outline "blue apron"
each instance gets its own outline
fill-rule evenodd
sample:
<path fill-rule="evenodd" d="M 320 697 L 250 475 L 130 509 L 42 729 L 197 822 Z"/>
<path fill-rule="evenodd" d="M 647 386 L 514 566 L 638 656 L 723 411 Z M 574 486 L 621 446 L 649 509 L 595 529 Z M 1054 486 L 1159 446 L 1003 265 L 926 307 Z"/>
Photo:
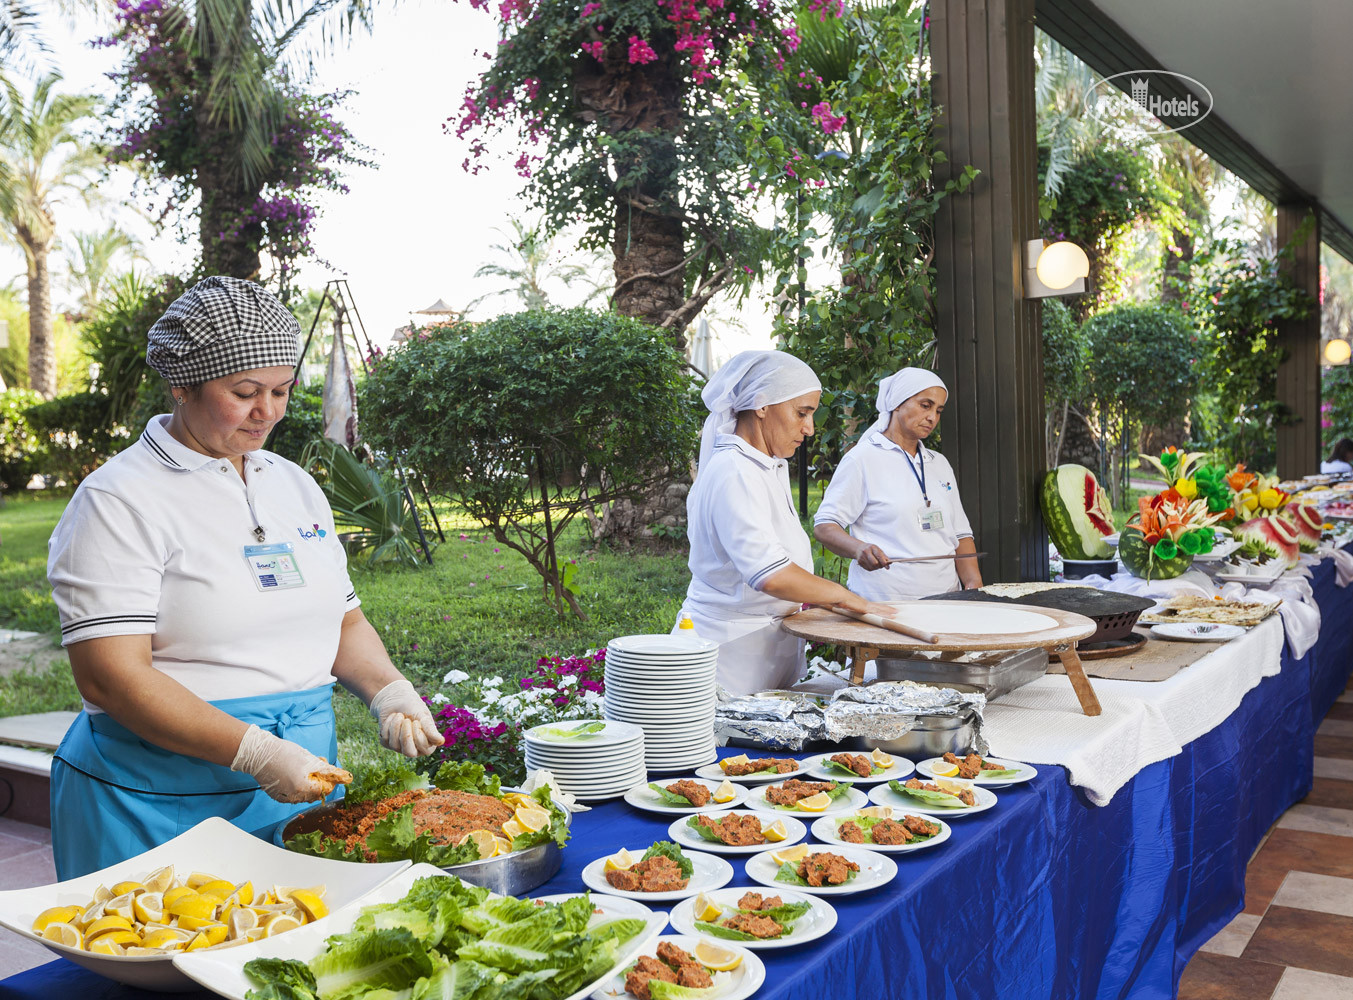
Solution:
<path fill-rule="evenodd" d="M 270 842 L 274 826 L 315 803 L 280 803 L 268 797 L 253 777 L 201 759 L 167 751 L 143 740 L 107 715 L 81 712 L 62 740 L 51 769 L 51 813 L 52 847 L 58 879 L 63 881 L 96 871 L 158 846 L 209 817 L 220 817 Z M 338 759 L 331 684 L 302 691 L 215 701 L 210 704 L 234 717 L 301 746 L 333 763 Z M 341 785 L 329 798 L 342 796 Z"/>

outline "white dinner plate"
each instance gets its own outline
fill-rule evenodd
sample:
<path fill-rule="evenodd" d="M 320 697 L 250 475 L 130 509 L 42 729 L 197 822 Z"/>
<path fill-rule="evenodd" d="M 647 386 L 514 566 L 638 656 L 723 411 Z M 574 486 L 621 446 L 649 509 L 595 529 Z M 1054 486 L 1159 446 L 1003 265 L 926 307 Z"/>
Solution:
<path fill-rule="evenodd" d="M 627 891 L 612 886 L 605 877 L 604 866 L 609 854 L 594 860 L 584 867 L 581 876 L 584 884 L 594 891 L 646 902 L 671 902 L 720 888 L 732 881 L 734 874 L 732 864 L 717 856 L 696 851 L 688 851 L 683 849 L 683 853 L 692 863 L 693 871 L 684 889 L 662 892 Z M 641 857 L 648 847 L 631 848 L 631 853 Z"/>
<path fill-rule="evenodd" d="M 257 885 L 326 885 L 325 902 L 334 909 L 363 899 L 410 867 L 407 861 L 372 864 L 356 864 L 295 853 L 250 834 L 224 819 L 213 816 L 159 846 L 107 868 L 69 880 L 43 886 L 0 892 L 0 924 L 28 940 L 38 942 L 58 955 L 111 980 L 155 991 L 181 991 L 193 988 L 188 978 L 171 963 L 172 953 L 153 956 L 121 956 L 101 955 L 43 939 L 31 931 L 31 925 L 40 912 L 55 905 L 88 904 L 98 886 L 111 886 L 123 880 L 141 880 L 165 865 L 172 865 L 181 879 L 196 871 L 209 872 L 236 883 L 251 879 Z M 318 928 L 321 937 L 332 932 L 329 917 L 309 925 Z M 194 953 L 213 956 L 238 950 L 234 948 L 222 952 L 204 951 Z"/>
<path fill-rule="evenodd" d="M 1015 770 L 1020 773 L 1007 778 L 985 778 L 981 776 L 971 780 L 975 785 L 995 787 L 1023 783 L 1031 780 L 1038 775 L 1037 769 L 1028 764 L 994 757 L 984 757 L 986 761 L 1003 765 L 1003 770 Z M 934 768 L 943 762 L 943 757 L 934 757 L 918 763 L 916 769 L 919 773 L 927 778 L 935 778 Z"/>
<path fill-rule="evenodd" d="M 904 811 L 919 814 L 941 816 L 947 820 L 983 812 L 997 804 L 997 796 L 987 788 L 977 785 L 971 785 L 976 803 L 973 807 L 961 805 L 957 807 L 931 806 L 909 795 L 896 792 L 888 784 L 881 784 L 872 789 L 869 796 L 870 801 Z M 945 779 L 955 781 L 960 779 Z"/>
<path fill-rule="evenodd" d="M 1244 628 L 1235 625 L 1194 622 L 1196 623 L 1185 623 L 1156 624 L 1152 628 L 1153 634 L 1162 639 L 1197 642 L 1222 642 L 1241 637 L 1247 632 Z"/>
<path fill-rule="evenodd" d="M 748 808 L 756 811 L 765 812 L 775 816 L 789 815 L 808 817 L 845 812 L 853 812 L 866 805 L 869 799 L 863 791 L 852 786 L 842 795 L 837 798 L 821 814 L 797 809 L 783 809 L 772 804 L 765 797 L 767 786 L 761 786 L 756 788 L 747 795 L 746 802 Z"/>
<path fill-rule="evenodd" d="M 747 810 L 734 810 L 728 812 L 709 814 L 719 818 L 728 815 L 753 816 L 761 821 L 763 829 L 776 820 L 783 822 L 787 836 L 783 841 L 772 844 L 768 842 L 745 846 L 733 846 L 718 842 L 706 840 L 688 825 L 696 816 L 681 817 L 673 821 L 668 829 L 668 836 L 684 848 L 710 851 L 721 854 L 740 855 L 752 855 L 768 850 L 791 846 L 806 838 L 808 828 L 799 820 L 789 815 L 772 816 L 766 813 Z"/>
<path fill-rule="evenodd" d="M 754 995 L 765 981 L 765 964 L 751 951 L 732 941 L 722 941 L 721 946 L 741 954 L 742 959 L 736 968 L 727 972 L 711 972 L 714 984 L 705 1000 L 744 1000 Z M 592 1000 L 617 1000 L 627 996 L 625 989 L 625 975 L 633 961 L 592 994 Z M 657 945 L 667 942 L 691 954 L 702 939 L 684 935 L 663 934 L 656 939 L 641 953 L 656 958 Z"/>
<path fill-rule="evenodd" d="M 718 644 L 695 636 L 682 636 L 670 634 L 638 634 L 613 638 L 606 646 L 608 663 L 616 652 L 629 656 L 651 657 L 686 656 L 701 654 L 717 656 Z"/>
<path fill-rule="evenodd" d="M 624 796 L 625 801 L 637 808 L 652 812 L 673 815 L 679 814 L 683 815 L 704 812 L 722 812 L 735 808 L 743 803 L 747 796 L 747 789 L 734 785 L 734 798 L 726 803 L 716 803 L 712 801 L 701 807 L 692 806 L 682 807 L 668 805 L 652 790 L 645 784 L 630 789 Z M 707 787 L 713 792 L 720 783 L 699 779 L 691 779 Z M 664 787 L 675 783 L 678 778 L 654 782 Z"/>
<path fill-rule="evenodd" d="M 903 853 L 921 850 L 938 845 L 950 838 L 952 828 L 940 818 L 928 815 L 924 817 L 940 826 L 940 833 L 926 840 L 910 844 L 884 845 L 870 843 L 855 844 L 842 840 L 836 832 L 839 824 L 852 819 L 852 814 L 819 817 L 812 825 L 812 833 L 818 840 L 828 844 L 840 845 L 884 853 Z M 907 814 L 898 809 L 894 809 L 894 818 L 900 819 Z"/>
<path fill-rule="evenodd" d="M 762 774 L 753 774 L 736 776 L 726 774 L 718 762 L 699 768 L 696 772 L 697 776 L 711 780 L 722 781 L 725 777 L 736 783 L 755 784 L 770 782 L 775 782 L 797 777 L 802 778 L 805 772 L 801 764 L 796 771 L 782 773 Z M 773 755 L 763 755 L 768 758 Z M 786 757 L 780 759 L 792 759 Z"/>
<path fill-rule="evenodd" d="M 219 951 L 200 951 L 188 954 L 176 953 L 172 962 L 188 977 L 229 1000 L 245 1000 L 246 994 L 259 989 L 244 972 L 245 963 L 258 958 L 293 959 L 306 962 L 324 951 L 326 937 L 349 932 L 365 906 L 395 902 L 401 899 L 420 877 L 447 875 L 442 869 L 426 864 L 418 864 L 406 869 L 367 896 L 332 913 L 326 918 L 274 937 Z M 637 902 L 606 895 L 592 894 L 591 899 L 597 911 L 588 925 L 625 917 L 636 917 L 645 921 L 646 927 L 618 950 L 615 963 L 602 975 L 565 999 L 581 1000 L 631 962 L 666 927 L 667 917 Z M 571 893 L 539 897 L 550 902 L 559 902 L 582 894 Z"/>
<path fill-rule="evenodd" d="M 528 729 L 524 734 L 526 744 L 568 751 L 585 747 L 591 750 L 618 747 L 641 741 L 643 734 L 640 727 L 617 721 L 595 720 L 544 724 Z M 563 737 L 547 735 L 547 730 L 566 729 L 575 729 L 597 721 L 602 721 L 606 728 L 602 732 Z"/>
<path fill-rule="evenodd" d="M 1205 563 L 1216 562 L 1225 559 L 1241 547 L 1241 543 L 1232 537 L 1224 540 L 1215 542 L 1213 549 L 1209 552 L 1196 554 L 1193 558 L 1194 563 Z"/>
<path fill-rule="evenodd" d="M 754 881 L 775 889 L 782 888 L 817 896 L 846 895 L 873 890 L 887 884 L 897 875 L 898 867 L 894 860 L 882 853 L 865 850 L 855 846 L 834 845 L 812 853 L 828 853 L 840 856 L 858 865 L 860 870 L 848 881 L 840 885 L 806 886 L 782 882 L 775 880 L 781 866 L 770 857 L 775 851 L 765 851 L 748 859 L 745 865 L 746 875 Z"/>
<path fill-rule="evenodd" d="M 914 773 L 915 767 L 909 759 L 891 754 L 893 762 L 891 766 L 867 778 L 856 775 L 847 776 L 845 772 L 840 771 L 826 765 L 826 760 L 840 751 L 812 756 L 803 760 L 807 776 L 818 779 L 843 781 L 861 784 L 869 784 L 896 779 L 906 779 Z M 868 753 L 858 754 L 867 757 Z"/>
<path fill-rule="evenodd" d="M 694 898 L 689 898 L 679 903 L 670 911 L 671 927 L 679 932 L 723 944 L 735 945 L 754 950 L 792 948 L 820 938 L 830 933 L 837 923 L 837 912 L 825 899 L 786 889 L 773 892 L 789 903 L 808 902 L 812 907 L 796 921 L 789 933 L 780 938 L 760 940 L 732 940 L 709 934 L 697 927 L 694 917 Z M 715 905 L 734 910 L 739 899 L 750 890 L 746 887 L 722 888 L 706 895 Z"/>

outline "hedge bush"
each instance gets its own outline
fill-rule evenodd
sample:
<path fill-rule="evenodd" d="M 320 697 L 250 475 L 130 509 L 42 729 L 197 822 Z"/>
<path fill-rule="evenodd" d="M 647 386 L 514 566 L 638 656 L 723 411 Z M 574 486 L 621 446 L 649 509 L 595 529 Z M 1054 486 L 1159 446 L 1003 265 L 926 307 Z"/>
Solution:
<path fill-rule="evenodd" d="M 44 401 L 39 393 L 25 389 L 12 389 L 0 394 L 0 492 L 23 489 L 34 474 L 42 472 L 46 453 L 45 442 L 33 429 L 27 416 L 27 410 Z"/>

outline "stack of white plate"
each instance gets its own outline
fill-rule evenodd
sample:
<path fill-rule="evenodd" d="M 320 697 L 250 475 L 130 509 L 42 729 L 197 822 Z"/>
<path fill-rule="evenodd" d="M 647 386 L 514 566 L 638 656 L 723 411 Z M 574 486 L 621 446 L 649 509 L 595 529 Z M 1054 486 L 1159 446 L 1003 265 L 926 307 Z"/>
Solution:
<path fill-rule="evenodd" d="M 605 676 L 604 717 L 635 724 L 643 728 L 646 761 L 649 771 L 671 771 L 688 769 L 712 762 L 717 758 L 714 735 L 715 683 L 718 644 L 691 636 L 667 634 L 624 636 L 613 640 L 607 645 Z"/>
<path fill-rule="evenodd" d="M 646 783 L 644 734 L 640 726 L 607 720 L 602 730 L 569 737 L 563 732 L 581 727 L 584 723 L 566 722 L 538 726 L 525 732 L 525 760 L 528 771 L 544 769 L 552 773 L 560 790 L 570 793 L 579 800 L 594 801 L 621 796 L 632 787 Z"/>

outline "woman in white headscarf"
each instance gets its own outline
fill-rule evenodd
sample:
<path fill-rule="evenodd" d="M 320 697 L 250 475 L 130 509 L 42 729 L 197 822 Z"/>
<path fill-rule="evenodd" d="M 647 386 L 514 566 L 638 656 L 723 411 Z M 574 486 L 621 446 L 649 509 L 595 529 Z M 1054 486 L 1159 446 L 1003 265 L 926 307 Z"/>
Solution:
<path fill-rule="evenodd" d="M 851 589 L 875 601 L 893 601 L 982 586 L 977 559 L 941 558 L 926 562 L 894 563 L 897 558 L 925 556 L 949 557 L 976 552 L 972 532 L 962 505 L 951 466 L 944 456 L 921 445 L 937 424 L 949 394 L 942 380 L 930 370 L 908 367 L 880 381 L 877 401 L 878 419 L 839 464 L 815 516 L 814 537 L 831 551 L 853 561 L 847 578 Z"/>
<path fill-rule="evenodd" d="M 691 581 L 681 613 L 690 617 L 699 636 L 719 643 L 718 681 L 735 695 L 786 687 L 799 680 L 805 668 L 803 642 L 780 629 L 779 622 L 806 604 L 837 605 L 858 611 L 882 611 L 840 585 L 814 575 L 810 541 L 795 512 L 785 461 L 813 431 L 813 415 L 820 402 L 821 385 L 815 373 L 801 360 L 779 351 L 746 351 L 732 358 L 707 384 L 701 395 L 710 412 L 702 433 L 698 473 L 687 502 Z"/>

